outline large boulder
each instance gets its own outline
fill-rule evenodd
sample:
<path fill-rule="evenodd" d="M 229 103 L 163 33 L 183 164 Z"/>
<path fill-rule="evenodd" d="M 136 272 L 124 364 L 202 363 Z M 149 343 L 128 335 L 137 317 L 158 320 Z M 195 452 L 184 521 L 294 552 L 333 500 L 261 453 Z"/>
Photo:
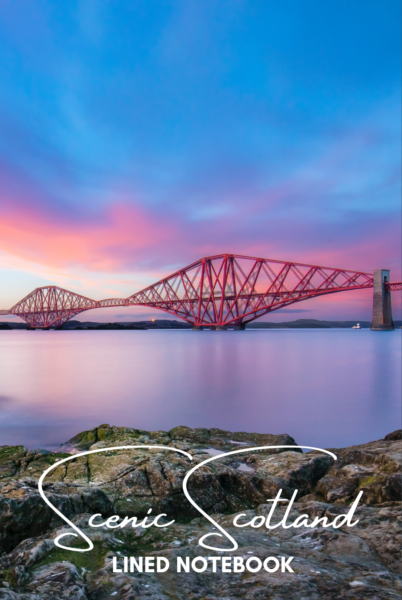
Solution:
<path fill-rule="evenodd" d="M 68 450 L 102 449 L 115 446 L 153 444 L 171 447 L 172 451 L 141 449 L 112 450 L 72 459 L 53 470 L 46 478 L 46 485 L 51 484 L 47 492 L 52 498 L 51 502 L 68 517 L 87 511 L 100 512 L 106 517 L 113 511 L 122 516 L 145 516 L 150 508 L 155 513 L 163 512 L 177 519 L 186 519 L 197 515 L 197 511 L 186 499 L 182 489 L 183 479 L 190 468 L 213 454 L 265 445 L 296 445 L 295 440 L 286 434 L 276 435 L 177 427 L 168 432 L 153 432 L 102 425 L 92 430 L 80 433 L 63 446 Z M 0 547 L 10 550 L 23 539 L 41 534 L 59 522 L 58 518 L 43 501 L 37 490 L 37 482 L 45 470 L 59 460 L 72 456 L 66 452 L 53 453 L 45 450 L 28 451 L 25 447 L 0 447 Z M 254 507 L 267 499 L 267 494 L 274 493 L 274 488 L 268 489 L 263 479 L 268 475 L 261 469 L 255 476 L 252 467 L 245 473 L 239 468 L 247 456 L 246 451 L 240 460 L 238 456 L 220 459 L 196 471 L 189 482 L 189 491 L 203 509 L 210 512 L 227 512 L 246 507 Z M 272 449 L 259 456 L 276 456 L 285 449 Z M 175 447 L 190 453 L 194 460 L 173 451 Z M 292 455 L 303 457 L 297 447 Z"/>
<path fill-rule="evenodd" d="M 214 453 L 242 450 L 242 455 L 221 459 L 197 471 L 189 482 L 190 493 L 195 494 L 202 509 L 211 511 L 234 510 L 243 506 L 256 506 L 266 499 L 268 491 L 262 481 L 266 474 L 261 472 L 253 478 L 253 469 L 249 468 L 247 473 L 242 471 L 241 467 L 248 455 L 247 449 L 256 446 L 282 445 L 295 446 L 293 454 L 303 456 L 292 437 L 286 434 L 277 435 L 226 431 L 218 429 L 192 429 L 182 426 L 166 431 L 149 432 L 130 428 L 114 427 L 105 424 L 75 436 L 62 446 L 64 450 L 82 451 L 100 449 L 117 446 L 155 444 L 185 450 L 193 456 L 193 461 L 175 452 L 144 449 L 113 450 L 76 458 L 62 465 L 49 474 L 47 481 L 62 482 L 71 486 L 95 486 L 101 488 L 115 506 L 115 510 L 122 515 L 145 515 L 150 508 L 159 512 L 166 512 L 177 517 L 187 518 L 197 514 L 182 492 L 182 482 L 190 467 L 204 460 Z M 37 480 L 46 468 L 58 460 L 69 456 L 67 452 L 52 453 L 34 452 L 29 454 L 25 449 L 20 449 L 21 458 L 18 464 L 14 462 L 6 473 L 16 479 L 23 474 Z M 285 452 L 286 448 L 268 450 L 260 455 L 270 456 Z"/>
<path fill-rule="evenodd" d="M 401 501 L 401 442 L 397 440 L 385 440 L 385 439 L 335 451 L 338 457 L 332 467 L 324 477 L 318 481 L 316 488 L 317 498 L 327 502 L 344 504 L 351 502 L 362 490 L 363 494 L 361 504 L 377 505 L 388 502 Z"/>
<path fill-rule="evenodd" d="M 399 430 L 395 430 L 395 431 L 385 436 L 384 440 L 388 441 L 392 441 L 401 440 L 402 438 L 402 431 L 400 428 Z"/>
<path fill-rule="evenodd" d="M 62 521 L 43 500 L 38 491 L 36 481 L 27 479 L 0 484 L 0 551 L 11 551 L 21 540 L 42 534 L 52 525 L 59 525 Z M 68 518 L 86 512 L 100 512 L 106 515 L 112 514 L 113 509 L 112 503 L 101 490 L 94 488 L 84 488 L 70 487 L 65 483 L 45 485 L 45 492 L 50 502 Z"/>
<path fill-rule="evenodd" d="M 282 489 L 282 497 L 290 499 L 295 490 L 298 490 L 297 499 L 313 492 L 317 483 L 328 471 L 334 462 L 333 458 L 329 455 L 317 452 L 302 454 L 292 451 L 286 451 L 270 457 L 264 454 L 256 453 L 246 458 L 246 465 L 254 469 L 251 480 L 255 487 L 262 492 L 266 499 L 275 497 L 279 490 Z"/>
<path fill-rule="evenodd" d="M 88 600 L 83 579 L 76 566 L 70 562 L 65 561 L 61 562 L 55 562 L 49 565 L 45 565 L 35 570 L 34 577 L 27 586 L 27 589 L 34 594 L 33 598 L 41 598 L 49 600 Z"/>

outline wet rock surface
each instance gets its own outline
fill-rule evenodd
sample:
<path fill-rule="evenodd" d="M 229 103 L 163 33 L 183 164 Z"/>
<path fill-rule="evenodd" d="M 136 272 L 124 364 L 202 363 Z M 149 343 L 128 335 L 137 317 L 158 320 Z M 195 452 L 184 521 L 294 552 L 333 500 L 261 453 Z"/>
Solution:
<path fill-rule="evenodd" d="M 297 443 L 286 434 L 280 436 L 177 427 L 169 432 L 150 432 L 105 426 L 77 435 L 64 448 L 65 452 L 27 451 L 23 446 L 0 448 L 0 600 L 78 599 L 82 600 L 166 598 L 207 600 L 240 598 L 276 600 L 307 599 L 395 599 L 401 596 L 400 562 L 401 530 L 401 439 L 397 431 L 382 440 L 342 449 L 331 449 L 337 456 L 337 460 L 318 452 L 301 453 L 298 449 L 284 448 L 256 451 L 246 449 L 264 445 L 293 446 Z M 56 547 L 53 540 L 62 533 L 75 533 L 44 502 L 38 491 L 38 479 L 46 468 L 69 455 L 67 451 L 98 450 L 116 445 L 167 445 L 172 451 L 145 448 L 107 451 L 73 459 L 50 472 L 44 487 L 47 498 L 92 540 L 94 547 L 90 552 L 73 552 Z M 176 573 L 177 557 L 225 557 L 290 558 L 293 572 L 222 572 L 220 566 L 214 574 L 211 564 L 205 572 Z M 189 481 L 189 491 L 198 504 L 237 541 L 238 550 L 227 553 L 204 549 L 198 543 L 201 536 L 218 532 L 186 499 L 182 490 L 183 479 L 190 468 L 209 458 L 235 450 L 242 452 L 210 462 L 196 471 Z M 99 523 L 114 515 L 142 520 L 151 508 L 151 516 L 163 512 L 174 524 L 163 528 L 134 526 L 130 523 L 124 528 L 88 527 L 91 514 L 100 513 Z M 288 501 L 298 489 L 296 500 L 288 512 L 286 523 L 322 519 L 313 529 L 305 526 L 267 529 L 265 523 L 278 489 Z M 170 569 L 164 573 L 112 572 L 112 558 L 121 569 L 123 557 L 164 557 L 170 561 Z M 351 504 L 361 491 L 362 495 L 354 516 L 357 525 L 336 527 L 330 524 L 349 510 Z M 86 542 L 70 534 L 62 543 L 75 548 L 86 548 Z M 279 524 L 290 502 L 281 502 L 270 523 Z M 226 539 L 212 536 L 206 542 L 215 547 L 229 547 Z M 233 527 L 233 519 L 239 514 L 240 524 L 252 522 L 260 527 Z M 188 452 L 192 458 L 174 452 L 175 448 Z"/>

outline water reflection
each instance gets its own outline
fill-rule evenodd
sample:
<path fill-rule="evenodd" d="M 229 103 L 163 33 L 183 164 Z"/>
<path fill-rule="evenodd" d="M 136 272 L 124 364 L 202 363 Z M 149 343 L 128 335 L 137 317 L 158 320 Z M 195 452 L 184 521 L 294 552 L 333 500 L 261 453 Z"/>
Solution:
<path fill-rule="evenodd" d="M 374 333 L 366 330 L 267 330 L 238 332 L 146 331 L 122 332 L 118 331 L 0 332 L 0 445 L 21 443 L 31 447 L 55 447 L 80 431 L 105 423 L 153 430 L 170 428 L 179 425 L 272 433 L 289 433 L 300 444 L 324 447 L 338 447 L 378 439 L 400 426 L 400 376 L 401 332 Z"/>

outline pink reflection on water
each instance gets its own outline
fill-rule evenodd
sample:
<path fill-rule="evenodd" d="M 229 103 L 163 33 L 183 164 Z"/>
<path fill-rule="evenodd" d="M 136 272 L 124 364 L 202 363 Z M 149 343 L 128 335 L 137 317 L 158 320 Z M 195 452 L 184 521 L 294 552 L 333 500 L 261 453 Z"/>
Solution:
<path fill-rule="evenodd" d="M 289 433 L 301 444 L 323 447 L 338 447 L 378 439 L 398 427 L 400 422 L 400 331 L 379 334 L 364 330 L 273 330 L 236 332 L 148 331 L 70 331 L 0 331 L 0 444 L 24 444 L 30 447 L 56 447 L 81 431 L 105 423 L 148 430 L 169 429 L 178 425 L 271 433 Z"/>

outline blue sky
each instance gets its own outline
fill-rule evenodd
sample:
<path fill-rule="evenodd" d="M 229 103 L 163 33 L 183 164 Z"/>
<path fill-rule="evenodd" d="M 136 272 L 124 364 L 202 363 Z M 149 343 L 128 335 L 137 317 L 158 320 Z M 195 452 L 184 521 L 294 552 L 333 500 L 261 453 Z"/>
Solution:
<path fill-rule="evenodd" d="M 370 271 L 378 267 L 391 268 L 393 279 L 400 281 L 400 9 L 398 0 L 367 1 L 319 0 L 245 1 L 46 1 L 0 0 L 0 247 L 1 307 L 7 308 L 38 286 L 53 283 L 95 298 L 128 295 L 204 255 L 225 251 Z M 370 318 L 371 295 L 355 293 L 303 305 L 304 316 Z M 138 313 L 105 313 L 105 319 L 143 317 Z M 100 319 L 99 312 L 84 317 Z"/>

